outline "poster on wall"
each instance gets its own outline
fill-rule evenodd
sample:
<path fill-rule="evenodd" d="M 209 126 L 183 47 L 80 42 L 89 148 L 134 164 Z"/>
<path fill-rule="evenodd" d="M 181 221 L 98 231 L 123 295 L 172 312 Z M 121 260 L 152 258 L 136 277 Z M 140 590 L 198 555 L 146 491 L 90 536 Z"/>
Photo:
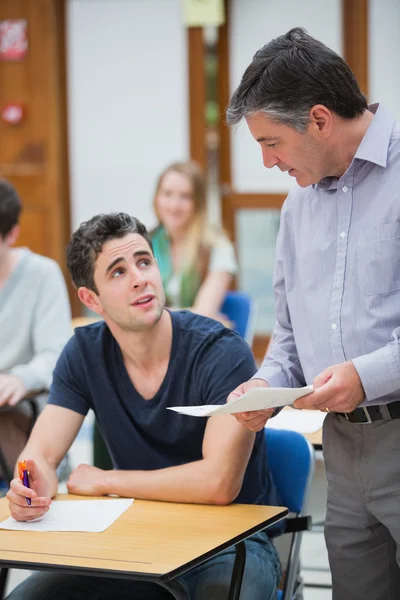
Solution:
<path fill-rule="evenodd" d="M 183 12 L 184 22 L 187 27 L 193 27 L 218 26 L 222 25 L 225 21 L 223 0 L 183 0 Z"/>
<path fill-rule="evenodd" d="M 28 49 L 27 20 L 21 19 L 10 19 L 6 20 L 0 21 L 0 60 L 7 61 L 16 61 L 21 60 L 27 55 Z"/>

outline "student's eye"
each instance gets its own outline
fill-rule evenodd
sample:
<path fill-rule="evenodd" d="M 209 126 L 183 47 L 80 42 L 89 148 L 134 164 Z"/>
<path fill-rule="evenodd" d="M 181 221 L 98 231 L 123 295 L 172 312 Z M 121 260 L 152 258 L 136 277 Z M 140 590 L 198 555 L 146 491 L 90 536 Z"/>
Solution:
<path fill-rule="evenodd" d="M 146 259 L 144 259 L 140 261 L 139 266 L 142 267 L 142 266 L 146 267 L 150 265 L 151 264 L 150 260 Z"/>
<path fill-rule="evenodd" d="M 114 278 L 119 277 L 122 273 L 123 275 L 124 269 L 120 268 L 119 268 L 114 271 L 113 272 L 111 277 Z"/>
<path fill-rule="evenodd" d="M 276 143 L 271 143 L 273 144 L 267 144 L 267 147 L 270 148 L 274 148 L 276 147 Z"/>

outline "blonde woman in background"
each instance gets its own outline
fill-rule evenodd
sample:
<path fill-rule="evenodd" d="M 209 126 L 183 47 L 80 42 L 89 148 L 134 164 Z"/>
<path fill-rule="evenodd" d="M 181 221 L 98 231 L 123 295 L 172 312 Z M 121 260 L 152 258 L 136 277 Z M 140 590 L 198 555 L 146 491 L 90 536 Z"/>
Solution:
<path fill-rule="evenodd" d="M 151 236 L 155 255 L 158 262 L 167 299 L 167 306 L 174 308 L 188 308 L 197 313 L 221 320 L 219 312 L 227 291 L 238 268 L 233 246 L 224 232 L 209 223 L 207 216 L 206 187 L 204 177 L 200 168 L 194 161 L 172 163 L 159 176 L 154 197 L 154 207 L 159 223 Z"/>

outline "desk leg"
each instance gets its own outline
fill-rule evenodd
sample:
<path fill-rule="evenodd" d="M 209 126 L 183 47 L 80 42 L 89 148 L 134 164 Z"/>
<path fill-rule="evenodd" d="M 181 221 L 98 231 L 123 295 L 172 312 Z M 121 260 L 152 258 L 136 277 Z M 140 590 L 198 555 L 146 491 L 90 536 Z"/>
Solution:
<path fill-rule="evenodd" d="M 0 600 L 3 600 L 5 593 L 6 581 L 7 583 L 8 568 L 1 568 L 0 571 Z"/>
<path fill-rule="evenodd" d="M 162 582 L 157 582 L 157 586 L 158 585 L 168 590 L 173 596 L 175 600 L 189 600 L 189 599 L 186 593 L 180 583 L 173 580 L 171 581 L 166 583 Z"/>
<path fill-rule="evenodd" d="M 236 556 L 233 568 L 231 583 L 228 598 L 228 600 L 239 600 L 241 590 L 242 582 L 246 560 L 246 553 L 245 542 L 243 541 L 235 545 Z"/>

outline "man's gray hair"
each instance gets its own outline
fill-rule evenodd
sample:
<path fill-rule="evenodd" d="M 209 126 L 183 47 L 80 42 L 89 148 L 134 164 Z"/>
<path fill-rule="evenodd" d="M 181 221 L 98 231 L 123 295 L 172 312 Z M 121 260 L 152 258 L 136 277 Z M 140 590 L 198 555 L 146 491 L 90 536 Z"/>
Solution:
<path fill-rule="evenodd" d="M 289 126 L 300 132 L 305 132 L 310 121 L 309 113 L 313 106 L 320 104 L 344 118 L 351 119 L 361 115 L 367 108 L 367 103 L 350 68 L 339 55 L 319 41 L 311 37 L 301 28 L 294 28 L 287 33 L 271 41 L 258 51 L 243 75 L 241 82 L 233 95 L 227 110 L 227 122 L 231 125 L 237 124 L 244 118 L 262 113 L 274 120 Z"/>
<path fill-rule="evenodd" d="M 232 125 L 239 124 L 243 118 L 251 117 L 257 114 L 264 113 L 272 120 L 283 124 L 293 128 L 301 133 L 305 132 L 310 121 L 308 106 L 300 107 L 298 109 L 288 110 L 283 107 L 279 104 L 274 103 L 258 102 L 254 98 L 254 102 L 248 102 L 240 101 L 233 107 L 229 106 L 227 110 L 227 124 Z"/>

